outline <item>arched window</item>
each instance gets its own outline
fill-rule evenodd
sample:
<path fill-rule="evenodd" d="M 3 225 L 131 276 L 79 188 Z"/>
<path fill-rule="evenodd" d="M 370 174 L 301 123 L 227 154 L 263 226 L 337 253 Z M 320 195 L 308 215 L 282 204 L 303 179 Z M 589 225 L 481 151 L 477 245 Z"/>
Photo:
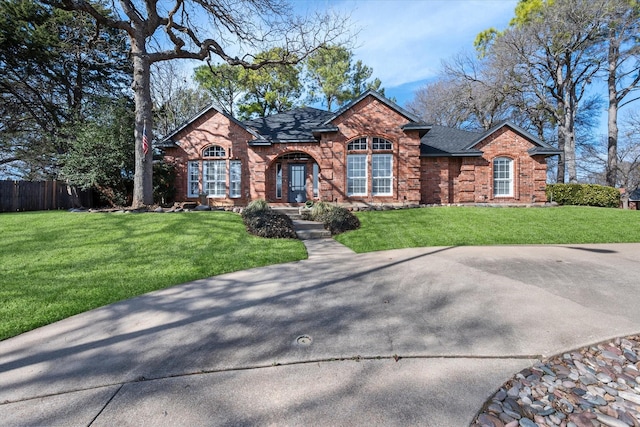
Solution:
<path fill-rule="evenodd" d="M 514 180 L 513 165 L 513 160 L 506 157 L 498 157 L 493 160 L 493 191 L 494 197 L 513 197 L 513 184 Z"/>
<path fill-rule="evenodd" d="M 381 138 L 374 137 L 372 141 L 372 149 L 375 150 L 392 150 L 392 142 L 389 141 L 385 139 Z"/>
<path fill-rule="evenodd" d="M 203 151 L 203 157 L 225 157 L 226 155 L 224 148 L 216 145 L 206 147 Z"/>
<path fill-rule="evenodd" d="M 393 148 L 393 143 L 383 138 L 375 137 L 362 137 L 352 141 L 347 144 L 347 151 L 352 152 L 347 155 L 347 169 L 346 173 L 347 189 L 347 196 L 393 196 L 393 153 L 381 153 L 378 151 L 391 151 Z M 369 140 L 371 143 L 371 150 L 369 150 Z M 352 153 L 355 151 L 360 151 L 360 153 Z"/>
<path fill-rule="evenodd" d="M 367 139 L 368 138 L 364 137 L 363 138 L 359 138 L 348 143 L 347 148 L 348 151 L 362 151 L 367 150 Z"/>

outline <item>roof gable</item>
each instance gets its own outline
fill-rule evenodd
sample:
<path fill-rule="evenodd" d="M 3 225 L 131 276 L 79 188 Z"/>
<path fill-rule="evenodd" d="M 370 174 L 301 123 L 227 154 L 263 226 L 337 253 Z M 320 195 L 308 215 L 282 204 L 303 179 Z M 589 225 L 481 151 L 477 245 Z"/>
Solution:
<path fill-rule="evenodd" d="M 440 126 L 433 126 L 431 131 L 421 138 L 421 155 L 430 157 L 443 156 L 481 156 L 483 152 L 477 149 L 477 145 L 495 133 L 506 127 L 515 132 L 532 143 L 535 146 L 527 151 L 531 155 L 555 155 L 560 154 L 560 150 L 542 141 L 520 127 L 508 121 L 502 121 L 487 131 L 481 132 L 468 131 Z"/>
<path fill-rule="evenodd" d="M 392 101 L 383 96 L 377 92 L 372 90 L 369 90 L 364 93 L 344 106 L 333 114 L 323 125 L 328 125 L 340 116 L 368 97 L 372 97 L 407 119 L 410 123 L 425 124 L 420 118 L 405 110 Z"/>
<path fill-rule="evenodd" d="M 556 150 L 556 149 L 520 127 L 510 122 L 505 120 L 505 121 L 500 122 L 488 130 L 484 132 L 479 134 L 477 138 L 469 144 L 470 145 L 464 148 L 471 149 L 493 134 L 506 127 L 517 133 L 538 147 L 548 149 Z"/>
<path fill-rule="evenodd" d="M 195 122 L 204 116 L 211 113 L 220 114 L 227 118 L 231 122 L 239 126 L 258 139 L 259 136 L 256 132 L 229 114 L 223 111 L 212 104 L 207 106 L 201 110 L 192 117 L 177 127 L 177 128 L 166 135 L 155 145 L 158 147 L 171 147 L 176 145 L 174 138 L 180 133 L 189 127 Z"/>

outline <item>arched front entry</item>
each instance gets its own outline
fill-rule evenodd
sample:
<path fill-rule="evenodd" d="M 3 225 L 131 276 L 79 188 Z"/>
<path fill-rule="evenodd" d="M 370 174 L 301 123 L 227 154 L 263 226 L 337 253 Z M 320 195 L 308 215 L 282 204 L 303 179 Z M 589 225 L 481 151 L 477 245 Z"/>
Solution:
<path fill-rule="evenodd" d="M 319 168 L 317 163 L 312 156 L 303 152 L 291 152 L 279 156 L 272 163 L 267 172 L 267 198 L 270 202 L 281 203 L 289 203 L 294 204 L 303 203 L 308 200 L 317 199 L 319 195 Z"/>

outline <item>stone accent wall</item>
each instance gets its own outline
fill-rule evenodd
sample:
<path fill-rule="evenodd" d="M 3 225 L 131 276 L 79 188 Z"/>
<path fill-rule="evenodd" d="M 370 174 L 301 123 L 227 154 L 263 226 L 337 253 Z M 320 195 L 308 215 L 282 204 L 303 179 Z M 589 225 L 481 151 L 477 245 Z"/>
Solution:
<path fill-rule="evenodd" d="M 504 127 L 475 146 L 484 153 L 481 157 L 466 157 L 462 158 L 442 157 L 431 158 L 427 157 L 421 159 L 422 195 L 422 202 L 429 204 L 468 203 L 489 203 L 522 204 L 546 202 L 545 190 L 547 166 L 544 156 L 530 156 L 527 151 L 535 145 L 508 127 Z M 495 157 L 508 157 L 514 161 L 514 197 L 493 197 L 493 173 L 492 162 Z"/>

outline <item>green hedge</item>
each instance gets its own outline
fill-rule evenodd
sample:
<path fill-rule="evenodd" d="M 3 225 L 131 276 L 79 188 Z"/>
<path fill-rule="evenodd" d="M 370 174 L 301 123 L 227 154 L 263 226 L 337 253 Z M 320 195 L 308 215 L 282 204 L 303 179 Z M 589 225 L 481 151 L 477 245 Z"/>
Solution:
<path fill-rule="evenodd" d="M 611 187 L 593 184 L 548 184 L 546 190 L 547 200 L 558 203 L 560 205 L 574 205 L 619 208 L 620 204 L 620 193 L 618 189 Z"/>

